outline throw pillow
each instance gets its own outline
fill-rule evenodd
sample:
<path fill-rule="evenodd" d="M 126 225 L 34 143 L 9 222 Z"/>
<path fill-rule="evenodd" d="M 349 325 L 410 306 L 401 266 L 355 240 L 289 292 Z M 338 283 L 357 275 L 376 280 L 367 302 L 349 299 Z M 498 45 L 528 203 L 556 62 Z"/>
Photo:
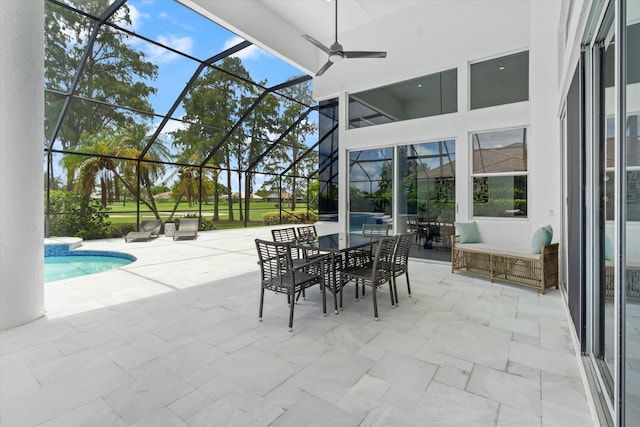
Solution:
<path fill-rule="evenodd" d="M 551 243 L 552 237 L 552 233 L 545 227 L 541 227 L 534 232 L 532 240 L 532 253 L 536 254 L 540 254 L 543 247 Z"/>
<path fill-rule="evenodd" d="M 482 241 L 475 221 L 465 223 L 457 222 L 455 224 L 456 230 L 456 234 L 460 235 L 460 243 L 481 243 Z"/>
<path fill-rule="evenodd" d="M 605 260 L 610 261 L 614 259 L 614 248 L 613 243 L 609 236 L 605 234 L 604 248 L 604 252 Z"/>

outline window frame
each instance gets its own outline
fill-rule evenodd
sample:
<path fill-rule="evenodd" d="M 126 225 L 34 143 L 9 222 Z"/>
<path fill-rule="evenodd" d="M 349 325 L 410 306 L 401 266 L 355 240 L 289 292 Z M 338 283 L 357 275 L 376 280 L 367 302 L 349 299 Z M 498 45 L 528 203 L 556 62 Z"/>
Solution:
<path fill-rule="evenodd" d="M 531 133 L 531 127 L 528 125 L 522 125 L 505 128 L 501 128 L 475 131 L 469 133 L 469 145 L 468 149 L 469 161 L 469 184 L 470 188 L 469 195 L 469 206 L 472 219 L 498 219 L 525 220 L 529 219 L 531 197 L 529 156 L 527 154 L 524 164 L 525 170 L 520 171 L 500 172 L 474 172 L 474 136 L 477 135 L 519 130 L 524 131 L 524 150 L 528 150 L 528 143 Z M 514 177 L 522 176 L 526 178 L 526 212 L 522 215 L 512 214 L 514 215 L 503 215 L 493 216 L 476 214 L 474 190 L 475 188 L 475 178 L 491 177 Z"/>

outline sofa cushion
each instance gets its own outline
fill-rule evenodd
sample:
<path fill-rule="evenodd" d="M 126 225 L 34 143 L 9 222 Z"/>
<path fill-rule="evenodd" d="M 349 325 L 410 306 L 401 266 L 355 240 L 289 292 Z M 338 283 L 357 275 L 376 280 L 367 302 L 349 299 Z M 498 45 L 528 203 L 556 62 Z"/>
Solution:
<path fill-rule="evenodd" d="M 456 244 L 456 248 L 463 249 L 467 251 L 481 252 L 496 255 L 501 255 L 526 259 L 536 260 L 540 260 L 540 255 L 533 254 L 528 247 L 521 247 L 503 246 L 501 247 L 494 244 L 482 243 L 473 243 L 471 244 Z"/>
<path fill-rule="evenodd" d="M 475 221 L 470 222 L 455 222 L 456 233 L 460 238 L 460 243 L 481 243 L 482 241 Z"/>
<path fill-rule="evenodd" d="M 536 230 L 533 235 L 532 240 L 532 253 L 537 254 L 541 253 L 543 247 L 551 243 L 552 237 L 552 231 L 548 230 L 552 227 L 547 226 L 546 227 L 542 227 Z"/>

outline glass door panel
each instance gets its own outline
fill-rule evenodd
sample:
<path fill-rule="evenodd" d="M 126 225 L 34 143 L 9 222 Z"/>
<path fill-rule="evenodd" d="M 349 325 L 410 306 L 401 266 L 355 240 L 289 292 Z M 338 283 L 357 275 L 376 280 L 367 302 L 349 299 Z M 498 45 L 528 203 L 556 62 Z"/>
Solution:
<path fill-rule="evenodd" d="M 398 157 L 399 178 L 398 187 L 398 231 L 413 231 L 417 233 L 415 242 L 411 250 L 411 256 L 415 257 L 450 261 L 450 237 L 454 234 L 455 206 L 455 141 L 450 140 L 398 146 Z"/>
<path fill-rule="evenodd" d="M 384 148 L 349 152 L 349 231 L 354 232 L 362 231 L 362 225 L 366 223 L 385 224 L 392 226 L 393 184 L 393 151 L 391 147 Z"/>
<path fill-rule="evenodd" d="M 640 4 L 635 0 L 627 0 L 626 56 L 627 62 L 626 108 L 626 120 L 627 154 L 626 163 L 627 187 L 626 208 L 627 212 L 626 233 L 626 272 L 624 276 L 626 293 L 625 362 L 626 394 L 625 405 L 627 423 L 631 424 L 640 420 L 640 135 L 640 56 L 636 53 L 640 51 Z"/>
<path fill-rule="evenodd" d="M 615 76 L 615 37 L 612 37 L 613 25 L 609 24 L 602 31 L 602 41 L 597 49 L 600 60 L 600 77 L 597 82 L 599 97 L 598 121 L 599 127 L 599 181 L 600 185 L 599 200 L 599 218 L 598 251 L 600 279 L 598 288 L 595 295 L 598 307 L 597 339 L 596 352 L 602 376 L 605 380 L 605 384 L 610 400 L 613 395 L 614 386 L 615 346 L 615 312 L 614 308 L 615 294 L 615 273 L 614 246 L 616 241 L 615 224 L 617 217 L 615 209 L 615 178 L 617 173 L 615 161 Z"/>

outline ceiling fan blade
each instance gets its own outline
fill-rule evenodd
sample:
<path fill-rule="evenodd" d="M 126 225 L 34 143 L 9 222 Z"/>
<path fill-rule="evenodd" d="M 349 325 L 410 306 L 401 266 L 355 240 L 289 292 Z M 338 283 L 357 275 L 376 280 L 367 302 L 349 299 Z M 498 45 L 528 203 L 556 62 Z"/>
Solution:
<path fill-rule="evenodd" d="M 316 76 L 320 76 L 329 68 L 333 65 L 333 62 L 329 61 L 328 60 L 316 74 Z"/>
<path fill-rule="evenodd" d="M 331 52 L 329 48 L 325 46 L 321 43 L 312 37 L 308 35 L 301 35 L 301 37 L 302 37 L 308 41 L 313 44 L 327 54 Z"/>
<path fill-rule="evenodd" d="M 344 51 L 344 58 L 386 58 L 387 52 L 383 51 Z"/>

